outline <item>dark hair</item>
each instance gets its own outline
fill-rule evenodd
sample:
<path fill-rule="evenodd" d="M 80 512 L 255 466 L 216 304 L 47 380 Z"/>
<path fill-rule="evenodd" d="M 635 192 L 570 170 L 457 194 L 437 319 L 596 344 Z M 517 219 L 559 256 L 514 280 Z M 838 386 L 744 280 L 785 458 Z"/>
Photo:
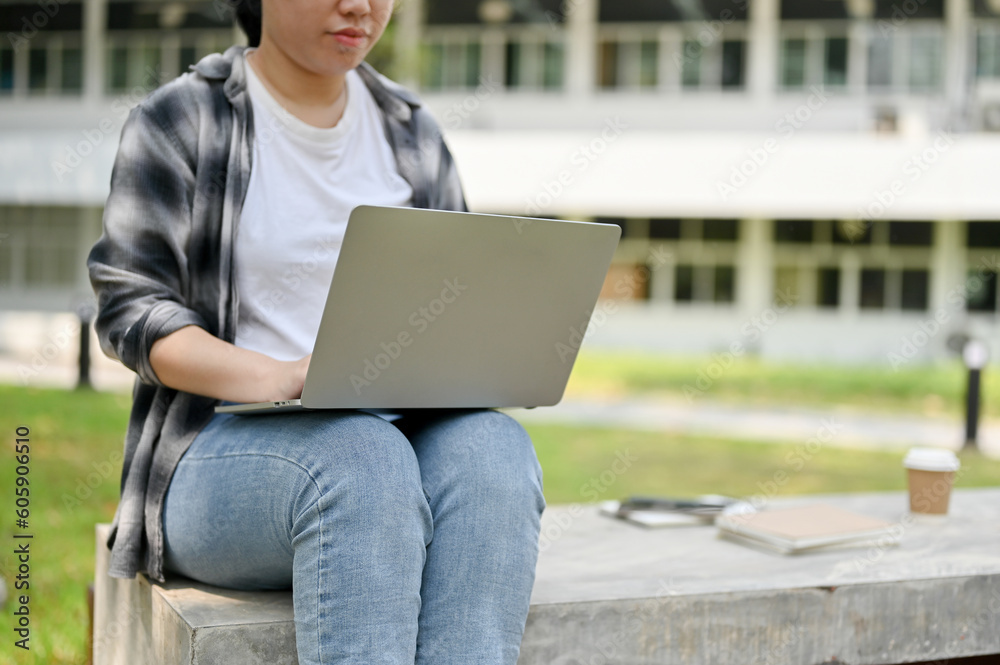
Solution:
<path fill-rule="evenodd" d="M 248 45 L 252 47 L 257 47 L 260 43 L 262 27 L 261 8 L 261 0 L 236 0 L 235 5 L 236 19 L 239 26 L 247 36 L 248 40 Z"/>

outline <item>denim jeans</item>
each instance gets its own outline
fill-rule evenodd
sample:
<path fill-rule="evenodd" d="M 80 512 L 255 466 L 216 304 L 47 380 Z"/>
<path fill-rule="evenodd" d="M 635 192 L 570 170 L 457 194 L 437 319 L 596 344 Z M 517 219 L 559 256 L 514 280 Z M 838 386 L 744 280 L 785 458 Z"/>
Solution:
<path fill-rule="evenodd" d="M 408 415 L 392 422 L 361 411 L 305 412 L 251 416 L 216 415 L 183 456 L 171 480 L 164 509 L 165 568 L 208 584 L 239 589 L 292 588 L 299 665 L 357 664 L 510 665 L 516 664 L 534 582 L 543 499 L 542 474 L 530 437 L 512 417 L 494 410 L 461 410 Z"/>

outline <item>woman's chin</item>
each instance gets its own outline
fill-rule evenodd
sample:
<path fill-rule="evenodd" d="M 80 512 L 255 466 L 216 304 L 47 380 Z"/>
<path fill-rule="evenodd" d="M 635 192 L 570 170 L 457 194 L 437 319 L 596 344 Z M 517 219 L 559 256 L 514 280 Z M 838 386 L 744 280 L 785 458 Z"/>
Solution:
<path fill-rule="evenodd" d="M 335 77 L 342 76 L 359 65 L 363 60 L 366 53 L 355 51 L 348 53 L 330 49 L 326 49 L 309 59 L 310 63 L 309 69 L 315 74 L 320 76 Z"/>

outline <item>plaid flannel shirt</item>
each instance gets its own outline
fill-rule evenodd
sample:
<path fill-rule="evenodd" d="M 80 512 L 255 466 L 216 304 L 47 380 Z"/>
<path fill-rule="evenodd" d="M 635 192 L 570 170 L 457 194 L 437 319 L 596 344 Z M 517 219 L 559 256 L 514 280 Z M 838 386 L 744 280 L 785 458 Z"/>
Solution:
<path fill-rule="evenodd" d="M 91 251 L 88 262 L 91 282 L 99 300 L 95 325 L 103 351 L 136 372 L 132 410 L 126 434 L 120 499 L 107 545 L 111 548 L 110 576 L 129 579 L 140 571 L 163 582 L 163 504 L 173 471 L 195 436 L 211 419 L 216 400 L 171 389 L 160 383 L 149 362 L 149 353 L 154 341 L 187 325 L 196 325 L 230 343 L 235 339 L 238 302 L 233 273 L 234 239 L 250 177 L 254 133 L 242 45 L 203 58 L 187 73 L 156 90 L 131 111 L 123 127 L 104 213 L 104 232 Z M 377 103 L 401 175 L 413 188 L 413 207 L 453 210 L 467 210 L 457 171 L 436 122 L 413 94 L 361 63 L 357 70 Z"/>

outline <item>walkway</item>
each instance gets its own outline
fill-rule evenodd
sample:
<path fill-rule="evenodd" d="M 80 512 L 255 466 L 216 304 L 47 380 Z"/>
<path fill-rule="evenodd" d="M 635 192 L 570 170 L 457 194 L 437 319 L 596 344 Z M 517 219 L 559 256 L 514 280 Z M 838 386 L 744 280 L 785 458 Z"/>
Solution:
<path fill-rule="evenodd" d="M 631 397 L 622 399 L 592 399 L 568 398 L 555 406 L 511 413 L 524 422 L 603 426 L 668 432 L 677 434 L 763 442 L 786 443 L 805 442 L 820 435 L 828 445 L 874 449 L 900 450 L 915 446 L 938 446 L 958 450 L 964 442 L 964 422 L 959 419 L 902 414 L 873 414 L 841 409 L 826 410 L 797 407 L 737 406 L 708 401 L 667 400 L 662 398 Z M 980 448 L 987 456 L 1000 458 L 1000 421 L 981 424 L 979 438 Z"/>

